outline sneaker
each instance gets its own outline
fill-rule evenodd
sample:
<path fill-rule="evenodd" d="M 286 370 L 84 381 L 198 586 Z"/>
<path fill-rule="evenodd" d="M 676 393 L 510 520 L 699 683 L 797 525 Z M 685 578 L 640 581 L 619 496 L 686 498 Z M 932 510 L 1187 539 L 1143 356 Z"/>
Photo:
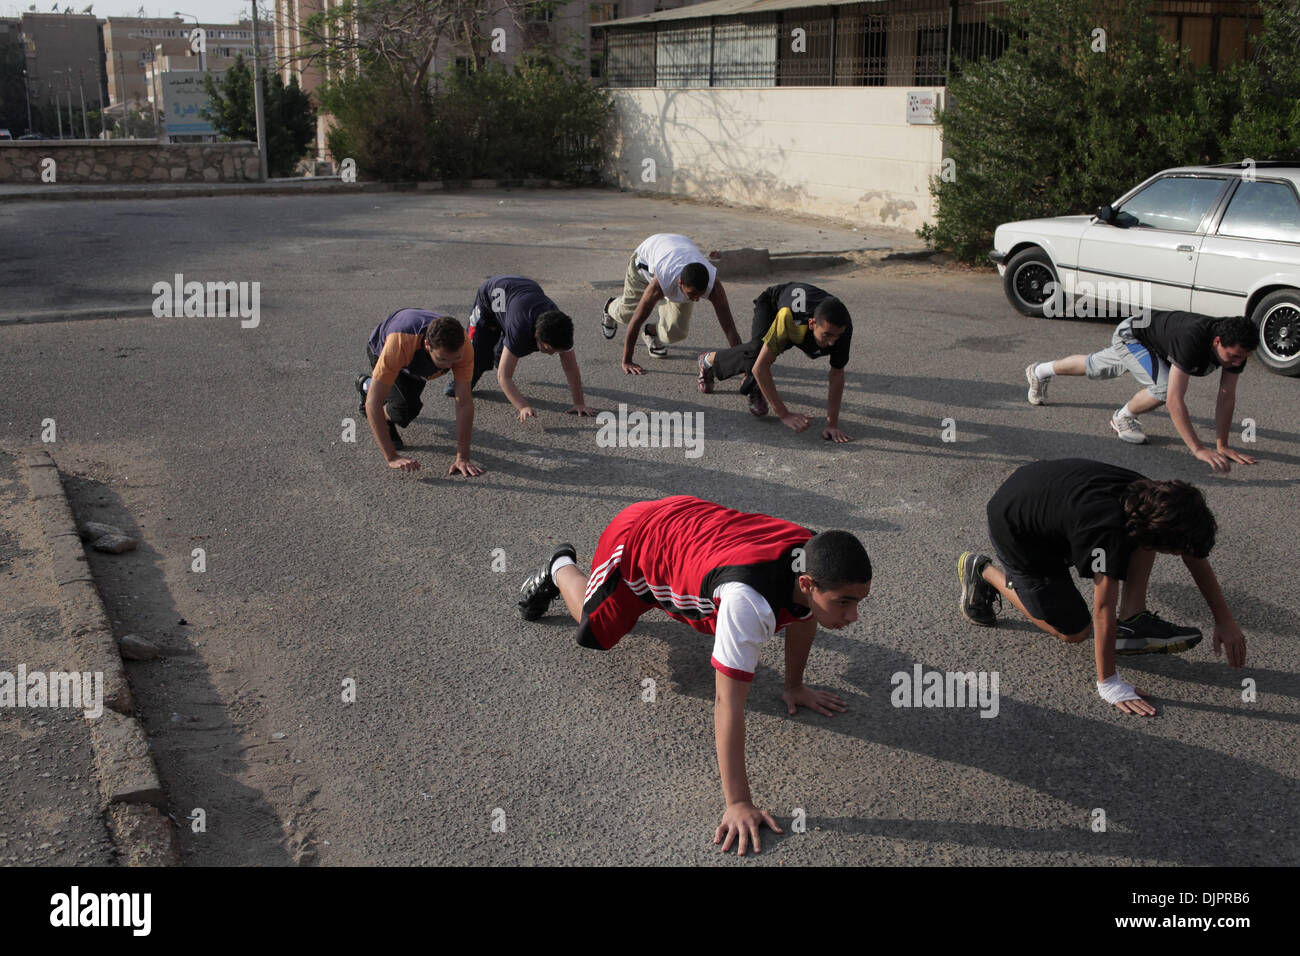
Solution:
<path fill-rule="evenodd" d="M 521 597 L 518 603 L 523 620 L 528 621 L 536 620 L 546 613 L 551 603 L 560 593 L 551 576 L 550 569 L 555 560 L 561 556 L 567 556 L 576 561 L 576 551 L 572 545 L 565 543 L 560 545 L 542 567 L 531 574 L 523 583 L 520 588 Z"/>
<path fill-rule="evenodd" d="M 617 323 L 609 314 L 609 307 L 616 297 L 611 296 L 606 302 L 602 312 L 602 329 L 605 339 L 612 339 L 617 333 Z"/>
<path fill-rule="evenodd" d="M 958 567 L 959 579 L 962 589 L 959 605 L 963 614 L 970 622 L 983 627 L 996 627 L 997 619 L 993 605 L 995 598 L 1001 607 L 1001 595 L 982 578 L 982 570 L 992 562 L 992 558 L 984 554 L 968 551 L 959 556 Z"/>
<path fill-rule="evenodd" d="M 365 415 L 365 405 L 368 388 L 367 384 L 372 377 L 367 373 L 360 373 L 353 382 L 361 397 L 359 408 L 361 415 Z"/>
<path fill-rule="evenodd" d="M 1139 614 L 1118 622 L 1115 653 L 1127 655 L 1161 653 L 1180 653 L 1189 650 L 1202 640 L 1202 633 L 1196 628 L 1178 626 L 1164 620 L 1152 611 L 1144 611 Z"/>
<path fill-rule="evenodd" d="M 697 362 L 699 370 L 699 376 L 697 380 L 699 391 L 706 394 L 711 394 L 714 390 L 714 385 L 715 373 L 713 368 L 705 364 L 708 353 L 701 353 L 698 358 Z"/>
<path fill-rule="evenodd" d="M 389 436 L 395 449 L 400 451 L 406 446 L 393 422 L 389 421 L 387 424 Z"/>
<path fill-rule="evenodd" d="M 1030 364 L 1025 371 L 1028 387 L 1028 402 L 1033 405 L 1044 405 L 1046 392 L 1051 379 L 1041 379 L 1034 374 L 1035 364 Z"/>
<path fill-rule="evenodd" d="M 641 337 L 646 346 L 650 356 L 657 359 L 664 359 L 667 355 L 667 347 L 658 340 L 657 335 L 653 335 L 643 330 Z"/>
<path fill-rule="evenodd" d="M 748 399 L 748 405 L 751 415 L 758 417 L 762 417 L 768 414 L 769 408 L 768 404 L 760 388 L 756 385 L 749 394 Z"/>
<path fill-rule="evenodd" d="M 1123 415 L 1116 413 L 1111 420 L 1111 426 L 1114 432 L 1125 442 L 1136 444 L 1147 443 L 1147 437 L 1136 417 L 1128 415 Z"/>

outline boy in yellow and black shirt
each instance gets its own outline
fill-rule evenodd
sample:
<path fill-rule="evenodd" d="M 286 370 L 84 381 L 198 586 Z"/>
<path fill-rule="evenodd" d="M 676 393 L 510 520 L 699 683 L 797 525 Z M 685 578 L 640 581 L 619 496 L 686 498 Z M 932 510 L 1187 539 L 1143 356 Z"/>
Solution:
<path fill-rule="evenodd" d="M 734 347 L 700 355 L 698 385 L 700 392 L 712 393 L 714 380 L 723 380 L 744 372 L 740 393 L 748 396 L 750 412 L 757 417 L 767 415 L 770 405 L 782 422 L 798 433 L 810 426 L 809 417 L 790 412 L 783 403 L 771 375 L 771 367 L 777 357 L 793 346 L 812 358 L 830 356 L 827 410 L 827 424 L 822 433 L 824 439 L 845 443 L 853 439 L 837 427 L 844 382 L 844 369 L 848 362 L 852 332 L 851 320 L 847 309 L 840 300 L 824 290 L 805 282 L 793 282 L 768 287 L 755 301 L 751 341 Z"/>

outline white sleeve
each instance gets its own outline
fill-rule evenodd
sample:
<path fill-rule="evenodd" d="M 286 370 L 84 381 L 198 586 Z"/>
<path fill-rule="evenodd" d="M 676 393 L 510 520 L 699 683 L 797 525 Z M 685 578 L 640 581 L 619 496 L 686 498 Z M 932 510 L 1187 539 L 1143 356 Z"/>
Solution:
<path fill-rule="evenodd" d="M 714 648 L 711 663 L 715 669 L 737 680 L 752 681 L 759 657 L 759 647 L 776 632 L 776 617 L 769 604 L 756 590 L 740 582 L 730 582 L 723 585 L 715 592 L 714 599 L 718 609 Z"/>

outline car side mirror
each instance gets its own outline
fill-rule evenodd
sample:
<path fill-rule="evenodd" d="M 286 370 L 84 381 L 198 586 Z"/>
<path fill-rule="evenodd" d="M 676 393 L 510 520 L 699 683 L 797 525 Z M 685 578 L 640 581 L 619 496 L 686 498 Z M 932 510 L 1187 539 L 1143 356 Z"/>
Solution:
<path fill-rule="evenodd" d="M 1115 212 L 1112 206 L 1108 205 L 1104 205 L 1097 208 L 1095 214 L 1097 219 L 1101 222 L 1108 224 L 1113 224 L 1115 216 Z"/>

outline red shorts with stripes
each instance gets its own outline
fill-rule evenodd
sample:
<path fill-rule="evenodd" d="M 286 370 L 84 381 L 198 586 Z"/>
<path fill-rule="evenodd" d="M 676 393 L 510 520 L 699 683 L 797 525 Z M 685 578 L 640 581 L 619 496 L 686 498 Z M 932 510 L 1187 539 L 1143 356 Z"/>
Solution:
<path fill-rule="evenodd" d="M 646 513 L 662 503 L 656 500 L 632 505 L 620 512 L 601 534 L 592 562 L 592 570 L 587 583 L 579 635 L 587 634 L 604 649 L 611 648 L 634 627 L 637 619 L 657 605 L 640 598 L 628 586 L 623 575 L 623 541 L 629 530 L 638 525 Z"/>

